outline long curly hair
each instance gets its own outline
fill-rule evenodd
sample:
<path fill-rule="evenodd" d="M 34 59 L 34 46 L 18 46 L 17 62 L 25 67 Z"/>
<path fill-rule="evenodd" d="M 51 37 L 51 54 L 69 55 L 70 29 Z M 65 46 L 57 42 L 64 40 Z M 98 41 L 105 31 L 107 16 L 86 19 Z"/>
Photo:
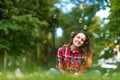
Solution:
<path fill-rule="evenodd" d="M 73 43 L 73 38 L 79 33 L 83 33 L 86 37 L 86 39 L 83 45 L 78 48 L 79 51 L 83 56 L 85 63 L 85 65 L 90 66 L 91 66 L 92 62 L 91 58 L 92 60 L 92 46 L 91 45 L 89 36 L 88 36 L 87 32 L 80 30 L 81 31 L 72 32 L 71 34 L 71 38 L 69 46 L 70 45 L 74 44 Z"/>

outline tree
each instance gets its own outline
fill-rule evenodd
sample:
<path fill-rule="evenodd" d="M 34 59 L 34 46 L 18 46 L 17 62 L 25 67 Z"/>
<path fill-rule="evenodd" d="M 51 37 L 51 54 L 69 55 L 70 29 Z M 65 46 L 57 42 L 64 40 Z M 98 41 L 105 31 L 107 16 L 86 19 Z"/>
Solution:
<path fill-rule="evenodd" d="M 118 40 L 118 45 L 120 42 L 119 43 L 120 37 L 120 35 L 119 37 L 120 33 L 120 28 L 118 26 L 120 25 L 119 21 L 120 23 L 120 18 L 118 17 L 119 15 L 120 7 L 118 1 L 119 0 L 111 0 L 110 3 L 111 3 L 110 10 L 110 14 L 108 18 L 109 19 L 109 23 L 108 23 L 107 27 L 109 31 L 111 36 L 111 40 L 114 41 L 114 40 Z"/>
<path fill-rule="evenodd" d="M 36 62 L 40 62 L 37 60 L 40 59 L 43 61 L 45 61 L 47 57 L 50 53 L 51 49 L 50 43 L 51 45 L 51 40 L 52 39 L 48 38 L 49 31 L 50 32 L 49 28 L 49 24 L 48 19 L 51 19 L 51 15 L 52 15 L 54 11 L 51 11 L 51 10 L 53 7 L 54 0 L 52 1 L 46 0 L 48 1 L 40 0 L 5 0 L 1 0 L 0 3 L 0 13 L 1 11 L 0 18 L 0 38 L 0 52 L 4 54 L 16 56 L 21 55 L 28 55 L 34 58 L 32 59 L 36 61 Z M 46 58 L 43 58 L 43 56 L 46 56 Z"/>

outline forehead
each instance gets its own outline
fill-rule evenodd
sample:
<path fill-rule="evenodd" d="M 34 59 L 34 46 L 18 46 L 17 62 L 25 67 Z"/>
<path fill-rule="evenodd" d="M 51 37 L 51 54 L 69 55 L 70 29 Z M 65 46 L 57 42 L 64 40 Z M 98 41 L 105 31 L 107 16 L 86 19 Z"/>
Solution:
<path fill-rule="evenodd" d="M 86 39 L 86 35 L 83 33 L 79 33 L 75 36 L 78 36 L 84 39 Z"/>

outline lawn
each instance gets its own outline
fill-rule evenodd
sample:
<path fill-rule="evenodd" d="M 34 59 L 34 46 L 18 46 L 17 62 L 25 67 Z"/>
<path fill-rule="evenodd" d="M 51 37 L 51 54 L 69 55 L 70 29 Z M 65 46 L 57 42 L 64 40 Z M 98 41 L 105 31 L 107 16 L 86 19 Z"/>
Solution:
<path fill-rule="evenodd" d="M 86 72 L 82 75 L 78 77 L 74 77 L 70 75 L 64 75 L 60 73 L 57 73 L 53 71 L 54 72 L 42 70 L 41 69 L 34 71 L 23 71 L 18 68 L 19 69 L 17 69 L 13 71 L 7 71 L 9 70 L 0 72 L 0 80 L 119 80 L 120 78 L 120 73 L 116 73 L 111 75 L 103 75 L 98 72 L 100 71 L 94 70 L 95 71 Z"/>

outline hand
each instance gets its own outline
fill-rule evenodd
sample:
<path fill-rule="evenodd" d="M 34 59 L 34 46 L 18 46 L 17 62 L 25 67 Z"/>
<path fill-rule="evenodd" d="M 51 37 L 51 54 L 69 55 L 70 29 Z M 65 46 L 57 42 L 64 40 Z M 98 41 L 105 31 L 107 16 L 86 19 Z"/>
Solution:
<path fill-rule="evenodd" d="M 60 72 L 64 73 L 62 74 L 67 74 L 67 73 L 64 69 L 60 69 Z"/>
<path fill-rule="evenodd" d="M 72 76 L 77 77 L 79 76 L 79 73 L 76 73 L 72 74 Z"/>
<path fill-rule="evenodd" d="M 77 73 L 72 74 L 75 76 L 79 76 L 79 74 Z"/>
<path fill-rule="evenodd" d="M 77 77 L 82 75 L 82 73 L 80 72 L 76 72 L 78 73 L 75 73 L 71 76 Z"/>

